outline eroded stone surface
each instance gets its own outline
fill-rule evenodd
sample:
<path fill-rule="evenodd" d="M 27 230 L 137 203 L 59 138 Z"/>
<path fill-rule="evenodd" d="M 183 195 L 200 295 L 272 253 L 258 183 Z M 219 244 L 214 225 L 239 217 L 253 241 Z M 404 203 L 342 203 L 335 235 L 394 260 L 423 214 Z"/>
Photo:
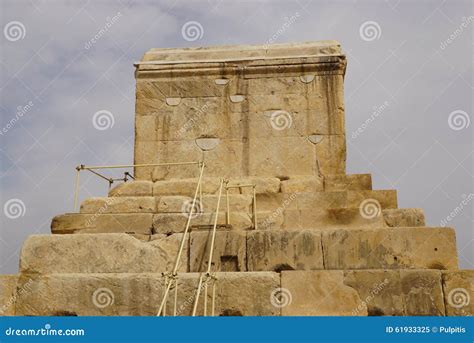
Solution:
<path fill-rule="evenodd" d="M 249 271 L 268 271 L 324 269 L 322 248 L 321 243 L 321 233 L 316 231 L 309 230 L 293 231 L 271 230 L 257 230 L 247 232 L 247 251 L 248 267 Z"/>
<path fill-rule="evenodd" d="M 20 269 L 22 273 L 39 273 L 43 274 L 56 273 L 114 273 L 145 272 L 163 272 L 171 269 L 178 249 L 178 242 L 181 236 L 176 235 L 148 242 L 143 242 L 125 234 L 79 234 L 77 235 L 31 235 L 25 242 L 22 249 L 20 261 Z M 180 270 L 187 271 L 187 253 Z"/>
<path fill-rule="evenodd" d="M 11 316 L 15 315 L 15 304 L 17 297 L 17 287 L 18 275 L 0 275 L 0 316 Z M 18 292 L 28 291 L 28 287 L 24 287 L 24 289 L 20 288 Z"/>
<path fill-rule="evenodd" d="M 474 270 L 460 270 L 458 271 L 442 271 L 442 278 L 446 315 L 451 316 L 474 316 Z"/>
<path fill-rule="evenodd" d="M 386 224 L 391 227 L 412 227 L 425 226 L 425 220 L 424 211 L 421 209 L 410 208 L 412 209 L 387 209 L 383 210 L 383 214 Z"/>
<path fill-rule="evenodd" d="M 153 183 L 150 181 L 140 180 L 135 181 L 124 182 L 111 189 L 109 192 L 109 196 L 113 197 L 124 196 L 132 196 L 130 197 L 139 196 L 152 196 L 152 191 Z"/>
<path fill-rule="evenodd" d="M 291 300 L 287 306 L 282 307 L 282 315 L 287 316 L 348 316 L 357 315 L 362 316 L 367 315 L 367 308 L 363 307 L 359 312 L 353 312 L 360 306 L 361 300 L 355 289 L 344 284 L 344 271 L 283 271 L 281 274 L 281 287 L 287 291 Z"/>
<path fill-rule="evenodd" d="M 133 197 L 117 196 L 119 197 L 95 197 L 86 199 L 81 205 L 79 213 L 88 214 L 117 213 L 151 213 L 155 211 L 156 208 L 155 197 L 141 196 Z"/>

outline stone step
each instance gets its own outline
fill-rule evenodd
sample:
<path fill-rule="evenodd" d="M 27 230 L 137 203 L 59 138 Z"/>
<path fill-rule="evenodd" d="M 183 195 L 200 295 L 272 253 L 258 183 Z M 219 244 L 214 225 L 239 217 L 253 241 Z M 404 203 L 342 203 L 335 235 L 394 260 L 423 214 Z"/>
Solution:
<path fill-rule="evenodd" d="M 132 197 L 126 196 L 120 196 L 118 197 L 95 197 L 84 200 L 80 208 L 80 214 L 99 214 L 122 213 L 184 213 L 189 212 L 192 205 L 193 198 L 185 196 L 163 196 L 159 197 L 141 196 Z M 251 195 L 233 194 L 229 196 L 229 206 L 231 211 L 242 212 L 250 212 L 253 199 Z M 208 212 L 216 210 L 218 195 L 202 195 L 202 203 L 198 198 L 195 205 L 195 209 Z M 226 210 L 227 206 L 226 199 L 224 196 L 221 200 L 221 210 Z"/>
<path fill-rule="evenodd" d="M 342 315 L 357 316 L 415 316 L 472 315 L 474 311 L 472 301 L 459 305 L 453 301 L 453 292 L 463 290 L 468 298 L 474 298 L 474 274 L 472 270 L 459 271 L 413 270 L 345 270 L 262 272 L 217 272 L 216 316 L 338 316 Z M 15 293 L 14 300 L 7 310 L 16 315 L 43 316 L 91 316 L 112 315 L 135 316 L 156 316 L 165 288 L 163 276 L 159 273 L 49 274 L 45 275 L 23 273 L 8 287 L 4 277 L 0 277 L 0 289 L 7 289 L 8 294 Z M 200 273 L 180 273 L 178 279 L 177 316 L 187 316 L 191 314 Z M 174 299 L 171 295 L 167 303 L 167 315 L 171 315 Z M 203 315 L 203 297 L 199 301 L 198 315 Z M 208 292 L 208 314 L 210 314 L 211 292 Z"/>
<path fill-rule="evenodd" d="M 372 181 L 371 174 L 334 174 L 325 176 L 324 181 L 324 189 L 327 191 L 355 190 L 372 190 Z"/>
<path fill-rule="evenodd" d="M 406 269 L 413 268 L 458 269 L 455 234 L 453 229 L 443 228 L 414 227 L 412 228 L 385 228 L 321 230 L 299 230 L 295 231 L 273 230 L 255 230 L 247 232 L 247 267 L 249 271 L 260 271 L 292 269 L 296 270 L 307 269 Z M 196 255 L 191 244 L 190 256 Z"/>
<path fill-rule="evenodd" d="M 250 177 L 231 178 L 229 184 L 233 185 L 240 184 L 256 184 L 256 192 L 259 194 L 307 192 L 336 191 L 343 191 L 372 190 L 371 174 L 355 174 L 351 175 L 339 174 L 322 177 L 316 176 L 298 176 L 298 175 L 281 178 L 269 177 Z M 123 196 L 147 196 L 178 195 L 193 196 L 197 183 L 197 178 L 179 178 L 156 181 L 142 180 L 138 180 L 122 183 L 116 186 L 110 190 L 109 195 L 114 197 Z M 216 177 L 203 177 L 202 187 L 204 194 L 216 194 L 219 188 L 220 178 Z M 241 189 L 233 189 L 232 193 L 252 194 L 251 188 L 243 188 Z"/>
<path fill-rule="evenodd" d="M 68 213 L 70 214 L 59 215 L 54 217 L 51 224 L 51 232 L 55 234 L 90 233 L 131 233 L 148 235 L 152 234 L 153 222 L 153 213 L 133 213 L 129 214 L 121 213 L 108 214 L 104 213 L 84 214 Z"/>
<path fill-rule="evenodd" d="M 386 225 L 390 227 L 412 227 L 425 226 L 425 218 L 423 209 L 411 208 L 401 209 L 386 209 L 382 210 L 383 215 Z"/>
<path fill-rule="evenodd" d="M 270 211 L 290 209 L 302 209 L 325 208 L 357 208 L 367 206 L 369 211 L 374 207 L 381 209 L 394 209 L 398 206 L 396 190 L 360 190 L 356 191 L 342 191 L 308 192 L 303 192 L 287 194 L 283 193 L 265 194 L 257 195 L 257 210 Z"/>

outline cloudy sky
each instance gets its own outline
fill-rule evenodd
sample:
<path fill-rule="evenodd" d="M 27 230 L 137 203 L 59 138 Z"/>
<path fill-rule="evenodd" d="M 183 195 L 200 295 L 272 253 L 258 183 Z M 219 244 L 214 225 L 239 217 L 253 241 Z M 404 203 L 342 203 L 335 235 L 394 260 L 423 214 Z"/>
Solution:
<path fill-rule="evenodd" d="M 48 233 L 53 215 L 72 211 L 73 201 L 74 167 L 78 164 L 133 163 L 134 105 L 134 63 L 150 48 L 198 46 L 226 44 L 261 44 L 334 39 L 340 41 L 348 59 L 345 88 L 348 153 L 348 173 L 372 173 L 374 189 L 398 189 L 400 207 L 424 207 L 429 226 L 439 226 L 443 221 L 456 228 L 460 263 L 463 268 L 474 268 L 473 217 L 474 200 L 473 173 L 473 41 L 474 13 L 471 1 L 311 1 L 307 0 L 267 1 L 90 1 L 2 0 L 0 7 L 0 71 L 1 112 L 0 133 L 0 273 L 14 273 L 18 270 L 19 250 L 26 236 L 33 233 Z M 107 185 L 95 178 L 83 178 L 81 197 L 106 195 Z M 109 111 L 115 120 L 104 130 L 97 129 L 93 122 L 94 113 L 103 110 Z M 182 27 L 190 22 L 199 29 L 197 36 L 183 34 Z M 370 118 L 374 118 L 368 125 L 362 125 Z"/>

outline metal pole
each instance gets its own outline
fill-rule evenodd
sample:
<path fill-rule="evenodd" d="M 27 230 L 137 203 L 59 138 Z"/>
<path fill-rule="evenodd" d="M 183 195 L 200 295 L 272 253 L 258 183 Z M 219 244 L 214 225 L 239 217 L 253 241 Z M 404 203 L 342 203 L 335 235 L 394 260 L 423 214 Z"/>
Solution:
<path fill-rule="evenodd" d="M 192 316 L 194 317 L 196 314 L 199 298 L 202 284 L 203 278 L 204 275 L 202 273 L 199 280 L 198 287 L 196 292 L 196 296 L 193 308 Z"/>
<path fill-rule="evenodd" d="M 215 304 L 216 290 L 216 286 L 217 280 L 214 276 L 213 280 L 212 291 L 212 299 L 211 312 L 211 316 L 215 316 Z"/>
<path fill-rule="evenodd" d="M 208 288 L 208 277 L 206 277 L 206 279 L 204 287 L 204 316 L 207 316 L 207 304 Z"/>
<path fill-rule="evenodd" d="M 210 272 L 213 255 L 214 246 L 215 242 L 215 238 L 217 226 L 219 211 L 223 185 L 225 179 L 221 179 L 219 190 L 217 205 L 212 235 L 211 238 L 211 242 L 207 270 L 207 274 L 208 276 Z"/>
<path fill-rule="evenodd" d="M 257 213 L 256 196 L 256 188 L 254 185 L 253 190 L 253 203 L 254 221 L 254 229 L 257 230 Z"/>
<path fill-rule="evenodd" d="M 75 187 L 74 200 L 74 211 L 77 211 L 78 195 L 79 191 L 80 177 L 80 172 L 81 168 L 80 167 L 76 167 L 77 172 L 76 173 Z"/>
<path fill-rule="evenodd" d="M 229 190 L 227 186 L 226 187 L 226 201 L 227 207 L 226 220 L 226 224 L 229 225 L 230 225 L 230 211 L 229 194 Z"/>

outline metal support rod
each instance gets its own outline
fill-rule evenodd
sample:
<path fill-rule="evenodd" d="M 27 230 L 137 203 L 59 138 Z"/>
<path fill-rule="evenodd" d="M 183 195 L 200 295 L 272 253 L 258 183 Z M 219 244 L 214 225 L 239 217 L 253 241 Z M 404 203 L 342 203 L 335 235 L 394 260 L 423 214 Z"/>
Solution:
<path fill-rule="evenodd" d="M 229 194 L 229 190 L 226 186 L 226 205 L 227 209 L 226 216 L 226 224 L 229 225 L 230 225 L 230 207 Z"/>
<path fill-rule="evenodd" d="M 211 239 L 211 242 L 209 256 L 207 270 L 207 275 L 209 276 L 211 268 L 214 246 L 218 220 L 219 211 L 222 193 L 223 186 L 224 182 L 224 179 L 221 179 L 219 190 L 217 203 L 213 228 Z"/>
<path fill-rule="evenodd" d="M 170 286 L 172 284 L 168 282 L 168 278 L 166 274 L 165 277 L 165 284 L 167 287 L 169 283 Z M 163 308 L 163 316 L 166 316 L 166 300 Z"/>
<path fill-rule="evenodd" d="M 83 169 L 87 170 L 96 169 L 111 169 L 124 168 L 128 168 L 135 167 L 133 168 L 160 166 L 181 165 L 182 165 L 198 164 L 202 162 L 198 162 L 194 161 L 195 162 L 170 162 L 166 163 L 146 164 L 141 164 L 121 165 L 101 166 L 83 166 L 82 170 Z"/>
<path fill-rule="evenodd" d="M 217 280 L 214 276 L 213 280 L 212 291 L 212 297 L 211 302 L 212 300 L 211 307 L 211 316 L 215 316 L 215 304 L 216 290 L 216 286 Z"/>
<path fill-rule="evenodd" d="M 177 314 L 177 306 L 178 290 L 178 280 L 176 277 L 174 278 L 175 284 L 174 301 L 174 305 L 173 316 L 176 316 Z"/>
<path fill-rule="evenodd" d="M 198 184 L 196 188 L 191 209 L 189 214 L 184 232 L 181 240 L 179 249 L 175 261 L 172 273 L 172 275 L 176 275 L 182 253 L 187 235 L 190 225 L 192 217 L 192 212 L 195 207 L 195 204 L 197 199 L 199 188 L 201 183 L 205 165 L 206 164 L 202 163 L 201 168 L 200 174 L 198 180 Z M 160 305 L 157 316 L 160 315 L 164 305 L 167 297 L 170 290 L 170 285 L 168 285 L 165 290 L 165 294 L 164 294 L 162 302 Z"/>
<path fill-rule="evenodd" d="M 101 174 L 95 171 L 90 169 L 84 168 L 84 170 L 87 170 L 92 173 L 108 181 L 110 181 L 110 178 L 108 178 Z"/>
<path fill-rule="evenodd" d="M 80 179 L 80 170 L 82 170 L 78 167 L 75 169 L 77 170 L 76 175 L 75 185 L 74 202 L 74 211 L 77 211 L 78 195 L 79 191 Z"/>
<path fill-rule="evenodd" d="M 208 280 L 207 276 L 205 281 L 204 288 L 204 316 L 207 316 L 207 304 L 208 288 Z"/>
<path fill-rule="evenodd" d="M 196 291 L 196 295 L 194 303 L 193 308 L 192 316 L 194 317 L 196 314 L 199 298 L 201 290 L 204 274 L 201 274 L 199 281 L 197 290 Z"/>

